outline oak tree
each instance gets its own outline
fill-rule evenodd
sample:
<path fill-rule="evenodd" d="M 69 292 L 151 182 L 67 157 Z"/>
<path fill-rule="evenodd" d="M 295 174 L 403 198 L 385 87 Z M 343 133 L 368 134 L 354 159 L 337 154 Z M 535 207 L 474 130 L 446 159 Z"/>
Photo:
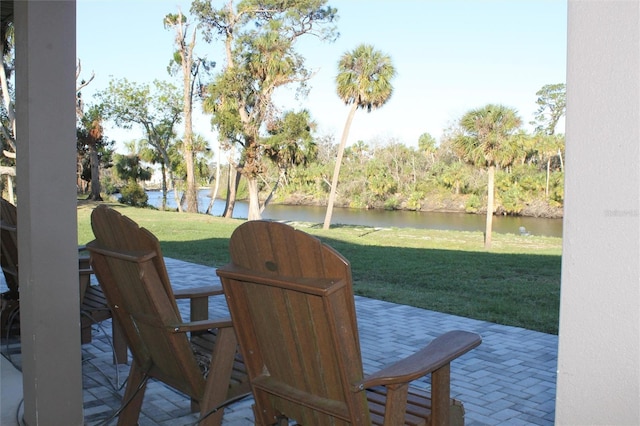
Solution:
<path fill-rule="evenodd" d="M 236 2 L 229 0 L 219 8 L 214 8 L 207 0 L 194 0 L 191 11 L 201 22 L 206 40 L 220 39 L 224 45 L 226 64 L 208 87 L 204 110 L 214 114 L 213 123 L 225 140 L 240 147 L 240 158 L 236 166 L 238 170 L 247 181 L 249 193 L 249 207 L 248 218 L 252 220 L 261 218 L 258 179 L 263 172 L 263 139 L 267 128 L 279 115 L 272 98 L 277 89 L 294 83 L 303 94 L 306 89 L 305 83 L 313 75 L 305 66 L 305 60 L 295 49 L 296 42 L 302 37 L 312 35 L 325 40 L 334 40 L 336 36 L 335 29 L 336 9 L 326 5 L 326 0 L 295 0 L 284 2 L 277 0 L 247 0 Z M 231 217 L 232 210 L 226 209 L 225 215 Z"/>

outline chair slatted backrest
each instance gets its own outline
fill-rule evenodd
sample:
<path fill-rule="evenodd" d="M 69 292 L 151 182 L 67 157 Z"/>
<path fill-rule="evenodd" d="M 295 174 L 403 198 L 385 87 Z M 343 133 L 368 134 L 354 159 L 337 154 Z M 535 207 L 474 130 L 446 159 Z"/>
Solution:
<path fill-rule="evenodd" d="M 18 257 L 17 234 L 17 211 L 16 206 L 3 198 L 0 198 L 0 263 L 9 292 L 7 296 L 10 299 L 18 299 L 19 292 L 18 275 Z"/>
<path fill-rule="evenodd" d="M 204 391 L 205 380 L 193 356 L 187 336 L 183 333 L 174 333 L 171 327 L 182 321 L 173 293 L 158 240 L 153 234 L 118 212 L 103 205 L 93 210 L 91 219 L 95 240 L 88 244 L 87 248 L 91 253 L 92 266 L 107 298 L 110 307 L 120 323 L 133 357 L 142 370 L 189 395 L 201 397 Z"/>
<path fill-rule="evenodd" d="M 230 246 L 231 264 L 218 269 L 243 355 L 254 391 L 257 415 L 262 415 L 265 425 L 281 412 L 302 424 L 350 424 L 353 419 L 362 424 L 370 424 L 365 392 L 354 392 L 353 387 L 363 376 L 349 262 L 334 250 L 313 237 L 283 224 L 265 221 L 250 221 L 237 228 L 231 237 Z"/>

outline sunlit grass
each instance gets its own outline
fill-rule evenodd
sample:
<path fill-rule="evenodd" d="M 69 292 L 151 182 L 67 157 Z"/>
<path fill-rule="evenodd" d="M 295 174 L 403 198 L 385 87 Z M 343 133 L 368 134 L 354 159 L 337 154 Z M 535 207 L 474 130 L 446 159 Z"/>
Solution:
<path fill-rule="evenodd" d="M 562 243 L 560 238 L 493 233 L 493 242 L 491 251 L 483 250 L 483 233 L 401 228 L 379 228 L 337 225 L 326 231 L 319 224 L 293 223 L 294 226 L 320 238 L 344 255 L 352 265 L 355 292 L 360 295 L 507 325 L 512 325 L 549 333 L 557 333 L 559 304 L 561 252 Z M 228 262 L 228 239 L 233 231 L 243 220 L 218 218 L 201 214 L 190 214 L 143 209 L 114 205 L 119 210 L 155 234 L 160 241 L 165 256 L 210 266 L 219 266 Z M 84 244 L 92 239 L 89 221 L 90 212 L 96 203 L 81 203 L 78 208 L 79 243 Z"/>

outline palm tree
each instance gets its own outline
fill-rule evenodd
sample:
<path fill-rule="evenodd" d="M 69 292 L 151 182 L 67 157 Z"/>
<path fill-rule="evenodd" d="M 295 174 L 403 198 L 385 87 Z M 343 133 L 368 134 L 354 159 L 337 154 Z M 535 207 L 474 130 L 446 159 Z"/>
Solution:
<path fill-rule="evenodd" d="M 341 141 L 338 150 L 323 229 L 329 229 L 335 199 L 338 180 L 343 154 L 351 124 L 355 113 L 358 108 L 365 109 L 369 112 L 382 106 L 390 99 L 393 89 L 391 82 L 396 72 L 389 56 L 375 49 L 372 45 L 361 44 L 352 51 L 344 53 L 338 64 L 339 73 L 336 78 L 337 90 L 338 95 L 346 105 L 352 105 L 343 130 Z"/>
<path fill-rule="evenodd" d="M 462 132 L 455 137 L 453 141 L 455 147 L 462 159 L 476 166 L 486 167 L 488 172 L 486 225 L 485 234 L 485 248 L 491 248 L 492 221 L 494 208 L 494 179 L 496 166 L 505 167 L 510 165 L 519 153 L 512 139 L 521 125 L 521 120 L 515 109 L 500 105 L 489 104 L 481 108 L 469 111 L 460 120 L 460 125 Z"/>
<path fill-rule="evenodd" d="M 564 144 L 563 138 L 556 135 L 555 131 L 560 119 L 566 114 L 566 86 L 563 82 L 559 84 L 549 84 L 542 87 L 536 94 L 538 98 L 536 102 L 539 106 L 535 117 L 536 121 L 531 123 L 537 125 L 535 130 L 538 137 L 538 149 L 542 157 L 547 163 L 547 174 L 545 195 L 548 199 L 549 192 L 550 166 L 552 157 L 558 155 L 561 165 L 561 170 L 563 167 L 562 148 Z"/>
<path fill-rule="evenodd" d="M 546 175 L 545 196 L 548 200 L 549 195 L 549 191 L 551 167 L 551 160 L 558 154 L 561 161 L 562 159 L 561 151 L 563 144 L 563 137 L 558 135 L 542 133 L 538 133 L 535 135 L 536 141 L 536 148 L 542 160 L 546 162 Z"/>
<path fill-rule="evenodd" d="M 287 185 L 287 172 L 290 167 L 303 165 L 317 157 L 318 148 L 313 139 L 312 132 L 316 125 L 312 120 L 307 109 L 297 112 L 289 111 L 280 119 L 271 124 L 269 131 L 270 136 L 263 141 L 264 153 L 278 168 L 278 177 L 269 194 L 260 207 L 260 214 L 264 211 L 282 181 Z"/>
<path fill-rule="evenodd" d="M 100 157 L 99 155 L 100 145 L 104 145 L 104 139 L 103 120 L 98 107 L 92 107 L 88 112 L 81 117 L 80 121 L 81 127 L 78 131 L 77 135 L 80 143 L 87 147 L 89 156 L 90 170 L 90 176 L 91 190 L 87 200 L 102 201 L 101 193 L 100 172 Z"/>

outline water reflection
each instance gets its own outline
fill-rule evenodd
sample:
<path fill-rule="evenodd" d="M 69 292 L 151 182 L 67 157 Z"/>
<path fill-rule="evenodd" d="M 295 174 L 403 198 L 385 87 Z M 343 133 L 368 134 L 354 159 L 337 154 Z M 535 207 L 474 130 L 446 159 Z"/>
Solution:
<path fill-rule="evenodd" d="M 480 232 L 484 231 L 485 223 L 485 215 L 458 213 L 370 210 L 335 208 L 332 217 L 332 224 L 348 224 L 378 227 L 401 227 Z M 540 235 L 556 237 L 562 237 L 562 219 L 546 219 L 525 217 L 495 216 L 493 223 L 493 232 L 519 234 L 522 226 L 530 235 Z M 321 206 L 295 206 L 270 204 L 265 210 L 262 215 L 264 219 L 318 223 L 323 223 L 326 208 Z M 210 189 L 199 191 L 199 210 L 204 213 L 210 201 Z M 234 218 L 247 218 L 248 206 L 246 202 L 240 201 L 235 203 Z M 157 191 L 148 191 L 149 204 L 157 207 L 161 206 L 161 193 Z M 215 216 L 220 216 L 224 208 L 224 200 L 215 200 L 211 214 Z M 176 208 L 173 193 L 169 192 L 167 202 L 169 208 Z"/>

